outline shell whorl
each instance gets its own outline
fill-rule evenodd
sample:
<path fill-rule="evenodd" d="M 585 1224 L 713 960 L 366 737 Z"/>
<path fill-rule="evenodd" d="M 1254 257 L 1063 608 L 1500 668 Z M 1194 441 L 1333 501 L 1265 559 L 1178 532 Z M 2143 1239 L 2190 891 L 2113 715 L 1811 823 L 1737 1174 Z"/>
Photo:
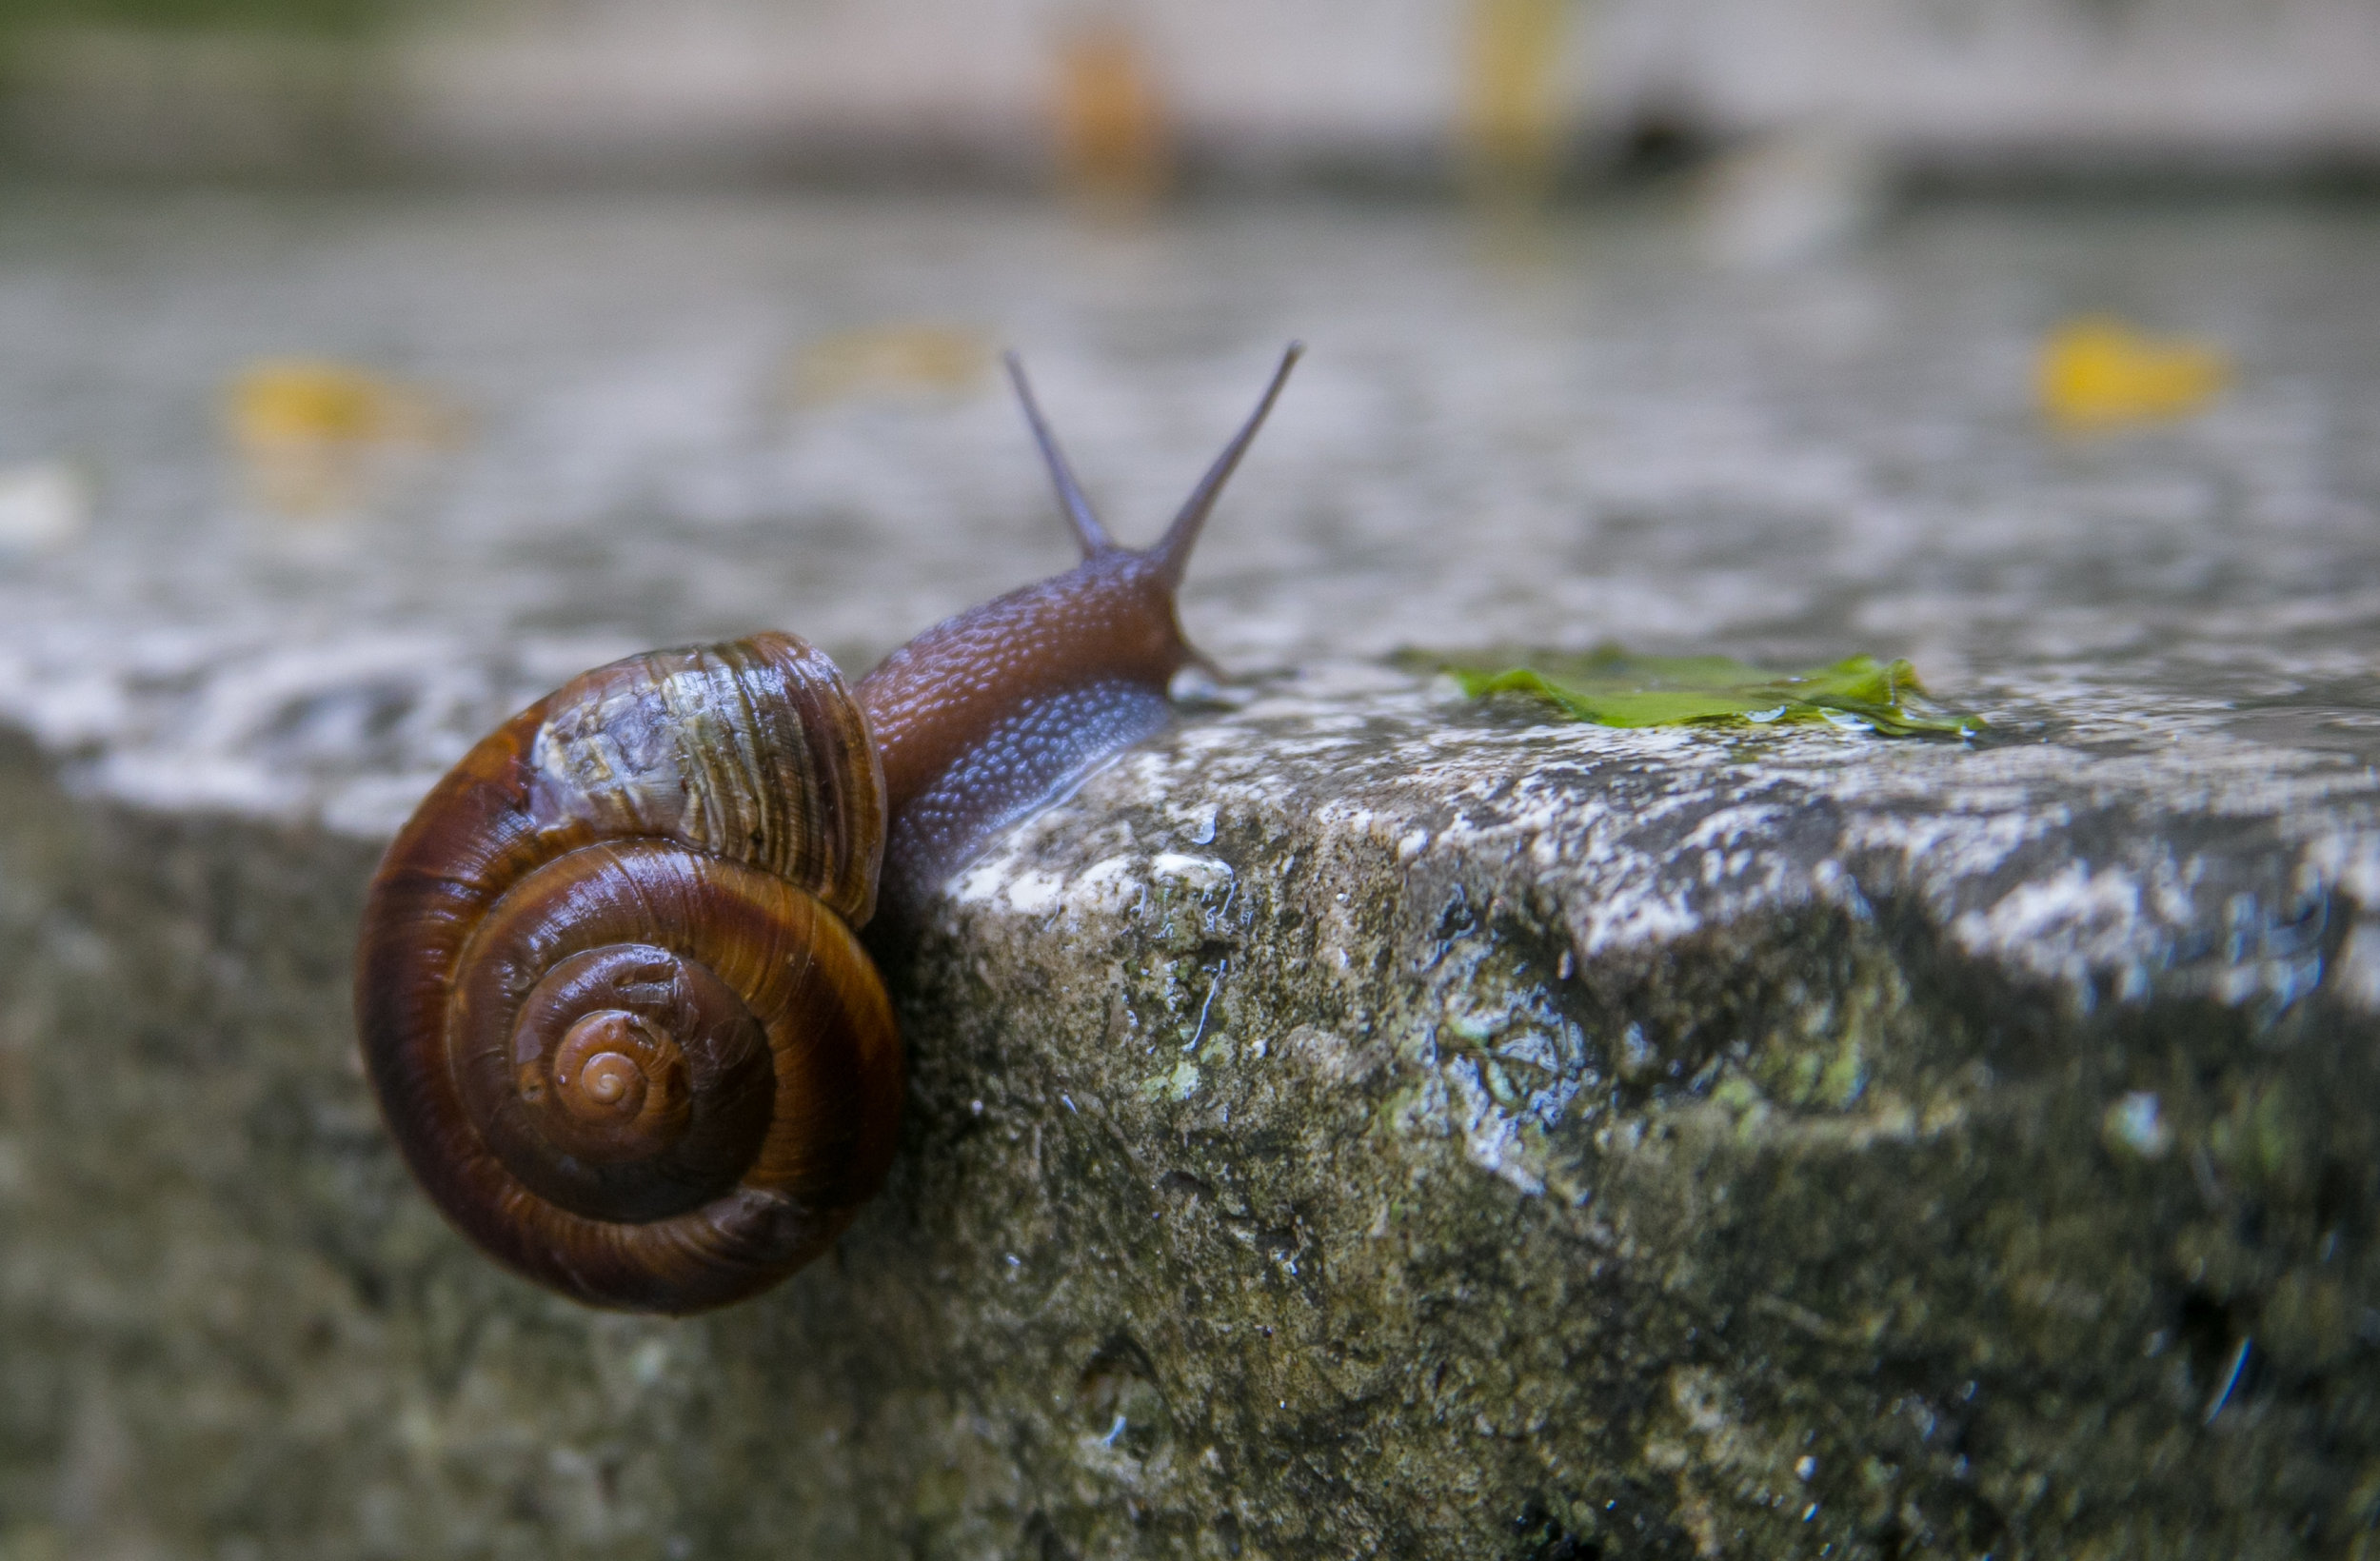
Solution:
<path fill-rule="evenodd" d="M 432 792 L 392 846 L 374 883 L 359 954 L 358 1012 L 368 1073 L 407 1161 L 449 1219 L 504 1263 L 597 1305 L 677 1313 L 721 1305 L 762 1288 L 822 1251 L 883 1177 L 902 1093 L 901 1048 L 883 986 L 851 931 L 873 908 L 883 827 L 883 782 L 864 719 L 830 661 L 791 635 L 765 634 L 724 644 L 649 653 L 585 673 L 486 738 Z"/>

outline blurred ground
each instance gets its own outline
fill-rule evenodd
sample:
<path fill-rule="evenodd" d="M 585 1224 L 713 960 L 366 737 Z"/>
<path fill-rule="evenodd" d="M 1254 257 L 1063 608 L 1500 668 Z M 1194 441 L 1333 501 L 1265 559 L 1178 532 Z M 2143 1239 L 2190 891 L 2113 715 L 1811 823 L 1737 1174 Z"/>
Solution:
<path fill-rule="evenodd" d="M 1427 208 L 1259 205 L 1102 227 L 1026 204 L 750 196 L 109 195 L 21 188 L 0 218 L 0 464 L 65 467 L 88 495 L 88 529 L 0 563 L 0 708 L 120 796 L 385 828 L 473 733 L 577 667 L 652 642 L 794 626 L 859 670 L 919 625 L 1063 562 L 1066 544 L 990 353 L 1021 346 L 1092 488 L 1124 536 L 1148 536 L 1172 510 L 1293 334 L 1315 347 L 1192 571 L 1185 611 L 1195 638 L 1238 670 L 1507 641 L 1826 660 L 1856 650 L 1910 655 L 1934 682 L 2010 724 L 2126 743 L 2211 728 L 2370 759 L 2380 615 L 2380 320 L 2370 310 L 2380 217 L 2356 204 L 1932 204 L 1804 265 L 1730 266 L 1704 207 L 1655 201 L 1509 227 Z M 306 487 L 229 437 L 238 376 L 290 354 L 356 363 L 449 420 L 436 439 L 391 439 Z M 2105 311 L 2217 344 L 2236 380 L 2193 416 L 2075 433 L 2034 399 L 2042 343 L 2068 318 Z"/>

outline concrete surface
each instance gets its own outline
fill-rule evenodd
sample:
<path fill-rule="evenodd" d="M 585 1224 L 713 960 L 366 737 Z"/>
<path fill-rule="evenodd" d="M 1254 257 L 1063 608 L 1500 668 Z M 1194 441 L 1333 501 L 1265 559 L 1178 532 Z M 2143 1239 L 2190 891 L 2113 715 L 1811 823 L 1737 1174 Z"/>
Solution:
<path fill-rule="evenodd" d="M 1748 273 L 1713 267 L 1680 212 L 1610 212 L 1517 234 L 1414 211 L 1226 208 L 1147 230 L 1088 230 L 1003 205 L 97 195 L 31 190 L 0 222 L 0 461 L 76 463 L 97 498 L 81 539 L 0 564 L 0 709 L 12 728 L 0 820 L 0 1555 L 2271 1555 L 2357 1553 L 2380 1507 L 2372 1044 L 2380 467 L 2368 211 L 2310 207 L 1923 207 L 1829 263 Z M 446 1234 L 395 1165 L 347 1048 L 346 942 L 378 841 L 476 731 L 573 669 L 640 644 L 788 625 L 858 667 L 933 617 L 1066 557 L 1021 430 L 988 375 L 804 399 L 821 340 L 928 321 L 1025 346 L 1079 467 L 1127 537 L 1167 513 L 1293 331 L 1315 348 L 1194 567 L 1186 622 L 1240 681 L 963 875 L 894 975 L 915 1077 L 894 1183 L 830 1258 L 761 1301 L 685 1324 L 589 1314 L 501 1277 Z M 1795 733 L 1557 729 L 1526 707 L 1461 705 L 1379 660 L 1395 646 L 1595 642 L 1790 659 L 1900 652 L 1996 728 L 1975 746 Z M 340 513 L 293 519 L 221 447 L 213 398 L 250 356 L 304 351 L 359 359 L 470 409 L 468 443 L 370 459 Z M 2225 345 L 2235 385 L 2193 421 L 2078 442 L 2045 430 L 2028 399 L 2039 333 L 2093 307 Z"/>

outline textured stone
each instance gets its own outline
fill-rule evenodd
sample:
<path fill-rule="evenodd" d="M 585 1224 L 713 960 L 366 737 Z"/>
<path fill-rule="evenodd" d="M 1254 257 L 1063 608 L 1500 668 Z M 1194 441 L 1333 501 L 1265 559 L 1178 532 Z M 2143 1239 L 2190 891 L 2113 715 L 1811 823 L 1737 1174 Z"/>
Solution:
<path fill-rule="evenodd" d="M 233 1537 L 337 1554 L 618 1553 L 1551 1553 L 1562 1533 L 1615 1553 L 2274 1554 L 2359 1532 L 2380 1438 L 2373 1396 L 2370 929 L 2356 919 L 2375 836 L 2211 808 L 2188 844 L 2144 832 L 2174 780 L 2162 755 L 2126 784 L 2070 753 L 1563 730 L 1345 691 L 1268 697 L 1131 757 L 964 877 L 899 981 L 915 1073 L 900 1170 L 833 1258 L 764 1300 L 694 1323 L 604 1318 L 525 1290 L 459 1247 L 404 1183 L 345 1046 L 344 944 L 370 852 L 316 832 L 69 805 L 22 777 L 10 879 L 73 885 L 46 906 L 11 905 L 9 1368 L 15 1499 L 129 1544 Z"/>

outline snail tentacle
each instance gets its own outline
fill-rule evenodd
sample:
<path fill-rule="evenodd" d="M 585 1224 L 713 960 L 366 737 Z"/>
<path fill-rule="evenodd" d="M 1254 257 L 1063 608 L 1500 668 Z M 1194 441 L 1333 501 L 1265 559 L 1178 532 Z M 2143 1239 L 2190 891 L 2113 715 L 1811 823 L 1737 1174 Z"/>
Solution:
<path fill-rule="evenodd" d="M 1011 350 L 1002 356 L 1005 366 L 1053 484 L 1054 488 L 1086 560 L 1119 548 L 1098 517 L 1043 415 L 1033 393 L 1020 356 Z"/>

